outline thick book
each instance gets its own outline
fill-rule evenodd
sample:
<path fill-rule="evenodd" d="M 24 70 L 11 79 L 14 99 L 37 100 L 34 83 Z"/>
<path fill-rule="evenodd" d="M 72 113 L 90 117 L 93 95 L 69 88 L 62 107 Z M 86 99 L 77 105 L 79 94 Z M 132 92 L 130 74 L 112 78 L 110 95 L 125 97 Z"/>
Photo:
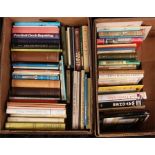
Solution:
<path fill-rule="evenodd" d="M 13 70 L 14 69 L 45 69 L 48 70 L 46 69 L 58 70 L 59 68 L 59 64 L 57 63 L 35 63 L 21 62 L 16 62 L 12 63 Z"/>
<path fill-rule="evenodd" d="M 74 31 L 75 35 L 74 33 L 75 37 L 75 52 L 74 50 L 75 54 L 75 65 L 74 63 L 75 67 L 74 65 L 75 70 L 80 71 L 81 69 L 81 60 L 80 45 L 80 28 L 75 28 Z"/>
<path fill-rule="evenodd" d="M 13 27 L 12 29 L 12 33 L 43 33 L 47 34 L 45 33 L 59 34 L 59 28 L 57 27 L 36 27 L 38 26 L 34 27 L 36 26 L 32 27 L 28 27 L 24 26 L 26 27 L 22 26 L 24 27 Z"/>
<path fill-rule="evenodd" d="M 13 122 L 9 122 L 5 124 L 5 129 L 14 130 L 65 130 L 65 123 L 32 123 L 28 122 L 30 123 L 23 122 L 25 123 Z"/>
<path fill-rule="evenodd" d="M 29 122 L 33 122 L 48 123 L 65 123 L 65 119 L 63 118 L 53 118 L 39 117 L 41 118 L 35 117 L 8 117 L 7 120 L 7 122 L 26 122 L 24 123 Z"/>
<path fill-rule="evenodd" d="M 58 80 L 14 80 L 13 78 L 11 86 L 13 87 L 17 87 L 30 88 L 56 88 L 60 89 L 60 81 Z"/>
<path fill-rule="evenodd" d="M 26 96 L 31 97 L 35 97 L 39 96 L 38 97 L 42 96 L 47 97 L 60 97 L 60 89 L 56 88 L 40 88 L 42 89 L 34 88 L 12 88 L 10 94 L 12 96 Z"/>
<path fill-rule="evenodd" d="M 102 108 L 100 109 L 105 108 L 112 108 L 116 109 L 119 108 L 134 107 L 140 107 L 144 105 L 143 101 L 141 100 L 128 100 L 126 101 L 125 99 L 124 101 L 120 101 L 106 102 L 99 103 L 99 108 Z"/>
<path fill-rule="evenodd" d="M 89 52 L 88 37 L 88 26 L 82 26 L 82 35 L 83 41 L 82 39 L 83 51 L 83 57 L 84 61 L 83 59 L 84 64 L 84 68 L 85 72 L 89 72 L 89 67 L 90 63 L 89 60 L 90 62 L 89 58 L 90 54 L 89 56 Z"/>
<path fill-rule="evenodd" d="M 37 22 L 14 22 L 13 26 L 60 26 L 60 22 L 39 22 L 35 21 Z"/>
<path fill-rule="evenodd" d="M 98 96 L 98 103 L 100 103 L 108 101 L 119 101 L 126 100 L 141 99 L 147 99 L 146 92 L 134 92 L 132 93 L 128 93 L 114 94 L 99 95 Z"/>
<path fill-rule="evenodd" d="M 57 52 L 51 52 L 53 53 L 49 52 L 22 52 L 16 51 L 11 53 L 11 57 L 13 62 L 19 61 L 20 62 L 59 62 L 59 53 Z"/>
<path fill-rule="evenodd" d="M 13 39 L 31 39 L 29 40 L 33 39 L 38 40 L 36 39 L 41 40 L 39 39 L 44 40 L 45 40 L 48 39 L 46 40 L 56 39 L 54 40 L 58 39 L 59 40 L 60 39 L 60 35 L 58 34 L 50 34 L 36 33 L 13 33 L 12 36 Z"/>

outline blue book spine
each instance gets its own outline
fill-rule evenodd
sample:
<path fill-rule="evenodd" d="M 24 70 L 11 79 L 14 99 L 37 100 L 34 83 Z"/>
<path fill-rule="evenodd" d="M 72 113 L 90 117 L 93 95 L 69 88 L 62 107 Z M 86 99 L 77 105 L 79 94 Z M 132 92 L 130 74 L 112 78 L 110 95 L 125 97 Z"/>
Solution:
<path fill-rule="evenodd" d="M 84 125 L 86 128 L 88 121 L 88 81 L 87 74 L 85 74 L 84 85 Z"/>
<path fill-rule="evenodd" d="M 66 82 L 65 77 L 64 64 L 64 59 L 63 55 L 61 55 L 60 66 L 60 73 L 61 87 L 61 99 L 64 101 L 68 100 L 67 99 L 66 91 L 66 87 L 65 80 Z"/>
<path fill-rule="evenodd" d="M 59 64 L 55 64 L 51 63 L 53 64 L 49 63 L 12 63 L 12 66 L 15 67 L 15 66 L 22 67 L 24 66 L 25 68 L 25 66 L 30 67 L 59 67 Z"/>
<path fill-rule="evenodd" d="M 120 50 L 118 51 L 123 50 L 135 50 L 135 48 L 99 48 L 96 50 L 101 51 L 113 51 Z"/>
<path fill-rule="evenodd" d="M 16 22 L 15 21 L 14 26 L 60 26 L 60 22 Z"/>
<path fill-rule="evenodd" d="M 59 80 L 59 76 L 53 76 L 39 75 L 12 75 L 12 78 L 15 79 L 26 79 L 39 80 Z"/>

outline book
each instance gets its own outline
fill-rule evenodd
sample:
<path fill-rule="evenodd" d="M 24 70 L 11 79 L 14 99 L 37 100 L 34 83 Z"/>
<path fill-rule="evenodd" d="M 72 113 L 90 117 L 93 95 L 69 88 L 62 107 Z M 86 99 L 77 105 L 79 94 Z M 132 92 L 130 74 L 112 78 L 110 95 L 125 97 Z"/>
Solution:
<path fill-rule="evenodd" d="M 81 90 L 80 94 L 81 92 L 80 97 L 80 129 L 84 129 L 84 123 L 85 109 L 84 104 L 85 106 L 84 102 L 85 96 L 85 70 L 81 70 L 81 88 L 80 86 Z"/>
<path fill-rule="evenodd" d="M 144 105 L 142 101 L 143 100 L 128 100 L 126 101 L 125 99 L 124 101 L 120 101 L 106 102 L 99 103 L 99 108 L 106 108 L 106 109 L 111 108 L 118 109 L 116 108 L 121 108 L 124 107 L 122 108 L 127 107 L 140 107 Z"/>
<path fill-rule="evenodd" d="M 59 53 L 57 52 L 51 52 L 53 53 L 49 52 L 24 52 L 14 51 L 13 53 L 12 51 L 11 58 L 13 62 L 59 62 Z"/>
<path fill-rule="evenodd" d="M 12 73 L 12 75 L 48 75 L 53 76 L 51 75 L 55 76 L 59 76 L 60 75 L 60 71 L 58 70 L 43 70 L 39 69 L 41 70 L 36 70 L 30 69 L 32 70 L 26 69 L 14 69 Z"/>
<path fill-rule="evenodd" d="M 30 123 L 23 122 L 25 123 L 14 122 L 16 123 L 10 122 L 5 124 L 5 129 L 13 130 L 17 129 L 15 130 L 65 130 L 65 123 L 32 123 L 28 122 Z"/>
<path fill-rule="evenodd" d="M 80 28 L 75 28 L 74 32 L 75 34 L 75 68 L 74 66 L 75 70 L 78 70 L 78 72 L 81 68 L 81 59 L 80 44 Z"/>
<path fill-rule="evenodd" d="M 12 36 L 13 39 L 17 38 L 18 39 L 34 39 L 37 40 L 37 39 L 41 40 L 39 39 L 43 40 L 43 38 L 46 42 L 46 38 L 48 41 L 48 39 L 52 40 L 50 39 L 58 39 L 59 40 L 60 39 L 60 35 L 58 34 L 50 34 L 36 33 L 13 33 Z"/>
<path fill-rule="evenodd" d="M 60 22 L 14 22 L 13 26 L 60 26 Z"/>
<path fill-rule="evenodd" d="M 104 49 L 105 50 L 99 49 L 97 49 L 97 53 L 98 55 L 101 54 L 115 54 L 128 53 L 136 53 L 135 49 L 130 49 L 132 48 L 128 49 L 118 49 L 120 50 L 116 49 L 110 50 L 112 49 L 108 50 Z"/>
<path fill-rule="evenodd" d="M 88 26 L 82 26 L 82 35 L 83 41 L 82 39 L 83 51 L 83 56 L 84 68 L 85 72 L 89 72 L 89 63 L 90 65 L 89 58 L 89 52 L 88 37 Z"/>
<path fill-rule="evenodd" d="M 12 75 L 12 79 L 22 80 L 26 79 L 24 80 L 60 80 L 59 77 L 60 76 L 55 76 L 51 75 L 53 76 L 49 75 Z"/>
<path fill-rule="evenodd" d="M 67 103 L 71 103 L 71 72 L 68 68 L 66 71 L 66 93 L 67 99 Z"/>
<path fill-rule="evenodd" d="M 65 77 L 64 64 L 64 60 L 63 55 L 61 55 L 60 66 L 60 74 L 61 88 L 61 99 L 64 101 L 66 101 L 67 97 L 66 96 L 66 90 Z"/>
<path fill-rule="evenodd" d="M 97 45 L 112 44 L 128 44 L 132 43 L 141 44 L 143 40 L 143 38 L 106 38 L 104 39 L 97 39 Z"/>
<path fill-rule="evenodd" d="M 127 64 L 131 65 L 130 64 L 140 65 L 140 61 L 136 60 L 99 60 L 98 63 L 98 65 L 101 65 L 99 66 L 104 65 L 129 65 Z"/>
<path fill-rule="evenodd" d="M 88 79 L 87 74 L 85 74 L 84 81 L 85 82 L 84 85 L 84 127 L 87 128 L 88 122 Z"/>
<path fill-rule="evenodd" d="M 103 94 L 108 93 L 115 93 L 126 92 L 130 92 L 141 91 L 143 87 L 143 85 L 129 85 L 125 86 L 112 86 L 102 87 L 98 87 L 98 93 L 105 93 Z"/>
<path fill-rule="evenodd" d="M 92 92 L 91 94 L 92 90 L 91 78 L 88 78 L 88 101 L 87 114 L 87 122 L 86 129 L 90 129 L 91 127 L 91 111 L 92 97 Z"/>
<path fill-rule="evenodd" d="M 60 97 L 60 89 L 54 88 L 40 88 L 42 89 L 34 88 L 21 88 L 15 87 L 17 88 L 12 87 L 14 88 L 11 88 L 10 95 L 13 96 L 17 96 L 15 97 L 20 96 L 34 97 L 38 96 L 38 97 L 42 96 L 47 97 Z"/>
<path fill-rule="evenodd" d="M 100 103 L 108 101 L 120 101 L 125 100 L 140 99 L 147 99 L 146 92 L 131 92 L 133 93 L 128 93 L 114 94 L 99 95 L 98 96 L 98 103 Z"/>
<path fill-rule="evenodd" d="M 45 70 L 50 69 L 58 70 L 59 68 L 59 64 L 57 63 L 34 63 L 20 62 L 13 62 L 12 65 L 13 68 L 16 69 L 47 69 Z"/>
<path fill-rule="evenodd" d="M 11 86 L 13 87 L 17 87 L 32 88 L 59 88 L 60 90 L 60 81 L 58 80 L 51 80 L 53 81 L 49 80 L 14 80 L 13 78 Z"/>
<path fill-rule="evenodd" d="M 73 68 L 74 70 L 75 66 L 75 35 L 74 30 L 75 32 L 75 27 L 71 27 L 70 32 L 70 41 L 71 55 L 71 68 Z"/>
<path fill-rule="evenodd" d="M 132 59 L 133 60 L 137 59 L 137 54 L 135 53 L 125 53 L 117 54 L 113 53 L 115 54 L 102 54 L 98 55 L 98 60 L 116 60 L 114 59 L 119 60 L 128 60 Z"/>
<path fill-rule="evenodd" d="M 59 28 L 57 27 L 51 27 L 53 26 L 49 27 L 38 27 L 36 26 L 32 27 L 28 27 L 24 26 L 22 27 L 13 27 L 12 29 L 12 33 L 41 33 L 48 34 L 46 33 L 50 34 L 50 33 L 54 34 L 58 34 L 59 32 Z"/>
<path fill-rule="evenodd" d="M 64 26 L 61 26 L 61 40 L 63 53 L 64 59 L 64 63 L 66 67 L 68 63 L 68 57 L 67 53 L 68 55 L 67 50 L 67 40 L 66 31 Z"/>
<path fill-rule="evenodd" d="M 65 122 L 64 118 L 53 118 L 39 117 L 41 118 L 35 117 L 8 117 L 7 120 L 7 122 L 16 122 L 14 123 L 19 122 L 25 122 L 26 123 L 31 122 L 35 122 L 44 123 L 42 122 L 47 123 L 65 123 Z"/>
<path fill-rule="evenodd" d="M 59 108 L 55 109 L 40 109 L 24 108 L 7 108 L 6 113 L 9 114 L 21 114 L 36 115 L 40 115 L 40 116 L 44 115 L 48 115 L 54 117 L 66 117 L 66 110 L 64 109 L 57 109 Z"/>
<path fill-rule="evenodd" d="M 18 48 L 20 49 L 11 48 L 11 52 L 17 51 L 22 52 L 29 52 L 27 51 L 32 52 L 62 52 L 62 49 L 22 49 Z"/>
<path fill-rule="evenodd" d="M 67 54 L 68 58 L 67 56 L 68 60 L 68 68 L 72 67 L 71 66 L 71 46 L 70 33 L 70 27 L 67 27 L 66 35 L 67 47 Z"/>
<path fill-rule="evenodd" d="M 101 37 L 112 37 L 110 36 L 115 37 L 116 36 L 121 37 L 126 36 L 124 37 L 129 36 L 136 36 L 134 37 L 139 36 L 143 36 L 144 34 L 144 30 L 142 29 L 138 30 L 132 31 L 110 31 L 98 32 L 98 36 Z"/>

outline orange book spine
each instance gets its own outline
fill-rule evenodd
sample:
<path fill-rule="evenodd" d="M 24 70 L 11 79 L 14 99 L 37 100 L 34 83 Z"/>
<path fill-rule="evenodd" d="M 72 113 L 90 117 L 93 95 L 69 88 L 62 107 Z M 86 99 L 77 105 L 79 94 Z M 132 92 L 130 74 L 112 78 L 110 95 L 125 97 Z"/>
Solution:
<path fill-rule="evenodd" d="M 12 87 L 17 87 L 32 88 L 60 88 L 60 81 L 58 80 L 51 80 L 53 81 L 49 80 L 12 80 Z"/>

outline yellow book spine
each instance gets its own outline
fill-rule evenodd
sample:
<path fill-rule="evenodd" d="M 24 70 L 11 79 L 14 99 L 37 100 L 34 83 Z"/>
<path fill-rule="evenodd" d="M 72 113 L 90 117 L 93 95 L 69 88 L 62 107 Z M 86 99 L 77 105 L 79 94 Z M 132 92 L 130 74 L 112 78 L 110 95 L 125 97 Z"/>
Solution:
<path fill-rule="evenodd" d="M 23 130 L 21 129 L 30 130 L 65 130 L 65 124 L 63 123 L 6 123 L 5 126 L 6 129 L 15 130 Z"/>

